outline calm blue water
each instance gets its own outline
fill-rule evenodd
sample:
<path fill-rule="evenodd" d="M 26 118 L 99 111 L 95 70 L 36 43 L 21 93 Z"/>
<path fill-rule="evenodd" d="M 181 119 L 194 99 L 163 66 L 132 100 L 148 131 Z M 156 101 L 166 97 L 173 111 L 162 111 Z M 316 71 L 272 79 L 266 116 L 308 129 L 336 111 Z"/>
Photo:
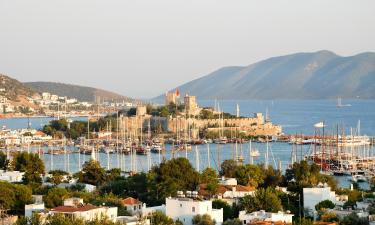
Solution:
<path fill-rule="evenodd" d="M 236 104 L 240 104 L 240 111 L 242 116 L 251 116 L 256 112 L 261 112 L 265 114 L 267 108 L 271 121 L 276 124 L 280 124 L 283 128 L 284 133 L 289 134 L 301 133 L 308 134 L 313 134 L 314 130 L 313 125 L 318 122 L 325 121 L 327 128 L 327 132 L 336 130 L 336 124 L 342 124 L 346 126 L 348 133 L 351 126 L 356 129 L 358 120 L 361 120 L 361 133 L 366 135 L 375 136 L 375 100 L 344 100 L 342 104 L 351 104 L 351 107 L 336 108 L 336 100 L 310 100 L 306 101 L 298 100 L 289 100 L 257 101 L 253 101 L 219 101 L 220 107 L 226 112 L 235 113 Z M 201 170 L 208 166 L 208 160 L 212 168 L 218 169 L 218 151 L 219 149 L 221 162 L 227 159 L 231 159 L 234 151 L 234 146 L 231 144 L 217 146 L 216 144 L 210 144 L 210 157 L 208 157 L 207 145 L 198 146 L 199 168 Z M 282 169 L 285 170 L 290 162 L 292 146 L 286 143 L 271 143 L 269 147 L 270 151 L 269 164 L 277 167 L 279 159 L 281 161 Z M 4 119 L 0 120 L 0 126 L 6 126 L 11 129 L 26 128 L 28 123 L 27 117 L 20 119 Z M 90 157 L 81 153 L 79 161 L 78 153 L 74 153 L 69 155 L 69 172 L 78 172 L 78 164 L 81 164 Z M 109 158 L 110 168 L 116 168 L 121 157 L 123 158 L 121 167 L 130 170 L 130 156 L 120 156 L 116 154 L 111 154 Z M 67 157 L 63 155 L 55 155 L 53 158 L 53 169 L 67 169 L 68 161 Z M 252 147 L 260 151 L 260 157 L 254 159 L 255 163 L 265 163 L 266 144 L 262 143 L 252 143 Z M 136 158 L 138 171 L 145 171 L 148 169 L 147 156 L 137 155 Z M 32 118 L 30 121 L 33 128 L 40 128 L 54 118 Z M 196 153 L 193 145 L 193 150 L 186 153 L 191 163 L 196 167 Z M 249 162 L 248 144 L 242 145 L 242 154 L 246 163 Z M 107 167 L 107 154 L 99 153 L 99 161 L 103 167 Z M 43 157 L 47 170 L 51 170 L 50 165 L 51 156 L 46 154 Z M 198 102 L 202 106 L 214 106 L 214 100 L 206 100 Z M 159 154 L 151 154 L 151 160 L 152 164 L 159 164 Z M 166 145 L 165 159 L 169 159 L 172 157 L 171 152 L 171 146 Z M 310 151 L 310 146 L 298 146 L 299 152 L 306 153 Z M 343 187 L 349 185 L 346 177 L 341 177 L 339 181 Z M 174 157 L 185 157 L 186 152 L 177 152 Z M 374 155 L 374 149 L 372 148 L 369 154 Z M 238 154 L 241 155 L 240 145 L 238 148 Z M 84 118 L 74 118 L 77 119 L 86 119 Z M 32 152 L 37 149 L 31 149 Z"/>
<path fill-rule="evenodd" d="M 244 100 L 234 101 L 230 100 L 224 101 L 218 101 L 220 108 L 227 112 L 235 114 L 236 104 L 237 102 L 240 107 L 240 114 L 243 116 L 251 116 L 256 112 L 261 112 L 265 115 L 267 108 L 270 119 L 273 123 L 282 125 L 284 133 L 289 134 L 301 133 L 308 134 L 313 134 L 314 130 L 313 125 L 318 122 L 324 121 L 327 126 L 327 129 L 335 130 L 336 124 L 344 124 L 348 133 L 351 127 L 356 128 L 359 119 L 361 122 L 361 133 L 366 135 L 375 136 L 375 100 L 363 100 L 355 99 L 353 100 L 343 100 L 343 104 L 351 104 L 351 107 L 344 107 L 340 108 L 336 107 L 336 100 Z M 214 100 L 205 100 L 198 102 L 202 105 L 214 107 Z"/>
<path fill-rule="evenodd" d="M 48 121 L 56 120 L 56 118 L 52 117 L 41 117 L 39 118 L 16 118 L 0 119 L 0 128 L 4 126 L 7 128 L 12 129 L 18 129 L 27 128 L 29 123 L 31 128 L 39 129 L 44 128 L 42 127 L 50 122 Z M 87 121 L 87 117 L 73 117 L 69 119 L 76 120 L 80 120 Z"/>

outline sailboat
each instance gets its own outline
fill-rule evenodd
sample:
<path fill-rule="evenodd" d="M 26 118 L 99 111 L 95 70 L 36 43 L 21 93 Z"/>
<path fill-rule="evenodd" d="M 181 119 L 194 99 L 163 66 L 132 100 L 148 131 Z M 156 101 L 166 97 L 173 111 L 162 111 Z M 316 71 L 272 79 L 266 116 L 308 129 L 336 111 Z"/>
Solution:
<path fill-rule="evenodd" d="M 338 97 L 337 101 L 337 105 L 335 105 L 339 108 L 345 107 L 349 107 L 352 105 L 350 104 L 342 104 L 342 100 L 341 97 Z"/>

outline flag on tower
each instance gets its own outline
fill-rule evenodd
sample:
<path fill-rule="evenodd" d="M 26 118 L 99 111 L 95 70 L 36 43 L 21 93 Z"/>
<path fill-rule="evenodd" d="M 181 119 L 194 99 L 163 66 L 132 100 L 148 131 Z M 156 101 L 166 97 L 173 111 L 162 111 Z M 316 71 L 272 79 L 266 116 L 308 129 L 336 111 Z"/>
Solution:
<path fill-rule="evenodd" d="M 179 89 L 176 89 L 176 97 L 180 97 L 180 93 Z"/>

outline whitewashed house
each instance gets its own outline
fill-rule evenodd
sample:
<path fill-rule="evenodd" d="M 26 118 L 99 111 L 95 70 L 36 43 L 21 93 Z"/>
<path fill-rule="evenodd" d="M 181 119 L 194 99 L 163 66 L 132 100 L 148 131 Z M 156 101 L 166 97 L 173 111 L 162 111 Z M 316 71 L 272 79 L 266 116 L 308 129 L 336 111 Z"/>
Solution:
<path fill-rule="evenodd" d="M 49 211 L 49 214 L 53 215 L 58 214 L 64 214 L 64 215 L 85 220 L 86 221 L 90 221 L 95 219 L 99 219 L 105 217 L 114 222 L 116 222 L 118 208 L 114 207 L 96 206 L 88 204 L 83 204 L 83 200 L 78 198 L 73 198 L 69 199 L 66 199 L 63 206 L 59 206 L 54 208 Z"/>
<path fill-rule="evenodd" d="M 142 202 L 137 199 L 130 197 L 127 198 L 122 200 L 123 203 L 126 208 L 126 209 L 130 214 L 134 216 L 135 215 L 142 215 L 142 211 L 145 206 Z"/>
<path fill-rule="evenodd" d="M 266 212 L 263 210 L 260 211 L 248 213 L 245 211 L 240 211 L 239 215 L 239 219 L 241 220 L 244 225 L 254 223 L 260 221 L 271 222 L 275 223 L 276 222 L 281 222 L 285 224 L 291 224 L 293 220 L 293 214 L 283 213 L 285 212 L 280 212 L 276 213 Z"/>
<path fill-rule="evenodd" d="M 182 192 L 178 192 L 178 197 L 174 198 L 170 197 L 166 199 L 166 215 L 176 221 L 177 220 L 181 221 L 185 225 L 192 225 L 192 220 L 194 216 L 208 214 L 216 223 L 216 225 L 221 225 L 223 222 L 223 209 L 212 209 L 212 200 L 202 200 L 198 199 L 198 192 L 187 192 L 185 197 Z"/>
<path fill-rule="evenodd" d="M 332 189 L 329 186 L 325 185 L 320 185 L 319 187 L 307 188 L 303 188 L 303 196 L 304 208 L 308 210 L 314 214 L 316 214 L 315 205 L 316 205 L 320 202 L 325 200 L 329 200 L 333 202 L 335 204 L 342 201 L 346 201 L 344 200 L 346 199 L 339 196 L 336 196 L 335 192 L 330 190 Z"/>
<path fill-rule="evenodd" d="M 13 183 L 14 182 L 21 182 L 23 177 L 25 173 L 24 172 L 16 171 L 6 171 L 0 170 L 0 180 L 9 182 Z"/>
<path fill-rule="evenodd" d="M 32 217 L 33 213 L 37 213 L 42 212 L 45 210 L 45 206 L 44 203 L 32 203 L 34 204 L 29 204 L 24 206 L 25 211 L 24 216 L 26 217 L 30 217 L 28 218 Z"/>
<path fill-rule="evenodd" d="M 33 202 L 33 204 L 29 204 L 24 206 L 25 211 L 24 216 L 29 218 L 34 214 L 32 213 L 36 213 L 43 212 L 45 210 L 45 206 L 43 202 L 43 196 L 41 195 L 34 195 L 32 196 Z"/>

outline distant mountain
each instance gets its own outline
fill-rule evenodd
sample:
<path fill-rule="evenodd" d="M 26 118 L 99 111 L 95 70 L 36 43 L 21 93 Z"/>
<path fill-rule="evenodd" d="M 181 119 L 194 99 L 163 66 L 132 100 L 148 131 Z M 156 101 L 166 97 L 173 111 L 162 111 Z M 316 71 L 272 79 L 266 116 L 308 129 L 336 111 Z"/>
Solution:
<path fill-rule="evenodd" d="M 79 100 L 79 101 L 83 101 L 94 102 L 96 97 L 100 97 L 100 100 L 120 100 L 133 101 L 133 99 L 108 91 L 100 89 L 89 87 L 61 83 L 49 82 L 25 82 L 24 84 L 31 89 L 40 93 L 43 92 L 49 92 L 61 96 L 66 96 L 70 98 L 75 98 Z"/>
<path fill-rule="evenodd" d="M 33 95 L 37 95 L 37 92 L 33 90 L 26 86 L 22 83 L 17 80 L 10 77 L 6 75 L 0 74 L 0 83 L 1 95 L 12 101 L 16 101 L 18 97 L 22 96 L 25 97 L 32 97 Z"/>
<path fill-rule="evenodd" d="M 33 90 L 29 88 L 22 83 L 17 80 L 10 77 L 6 75 L 0 74 L 0 98 L 6 97 L 7 103 L 8 103 L 14 107 L 14 109 L 18 109 L 18 107 L 27 107 L 30 109 L 38 110 L 39 106 L 34 104 L 34 103 L 29 101 L 30 96 L 31 97 L 35 97 L 39 96 L 39 94 Z M 0 119 L 2 113 L 4 109 L 2 109 L 4 108 L 0 109 Z"/>
<path fill-rule="evenodd" d="M 332 52 L 326 50 L 310 53 L 300 53 L 270 58 L 244 67 L 239 66 L 225 67 L 211 73 L 203 77 L 189 82 L 178 87 L 182 94 L 196 95 L 200 99 L 211 99 L 215 98 L 222 99 L 320 99 L 335 98 L 339 96 L 343 98 L 375 98 L 375 53 L 369 52 L 347 57 L 339 56 Z"/>

